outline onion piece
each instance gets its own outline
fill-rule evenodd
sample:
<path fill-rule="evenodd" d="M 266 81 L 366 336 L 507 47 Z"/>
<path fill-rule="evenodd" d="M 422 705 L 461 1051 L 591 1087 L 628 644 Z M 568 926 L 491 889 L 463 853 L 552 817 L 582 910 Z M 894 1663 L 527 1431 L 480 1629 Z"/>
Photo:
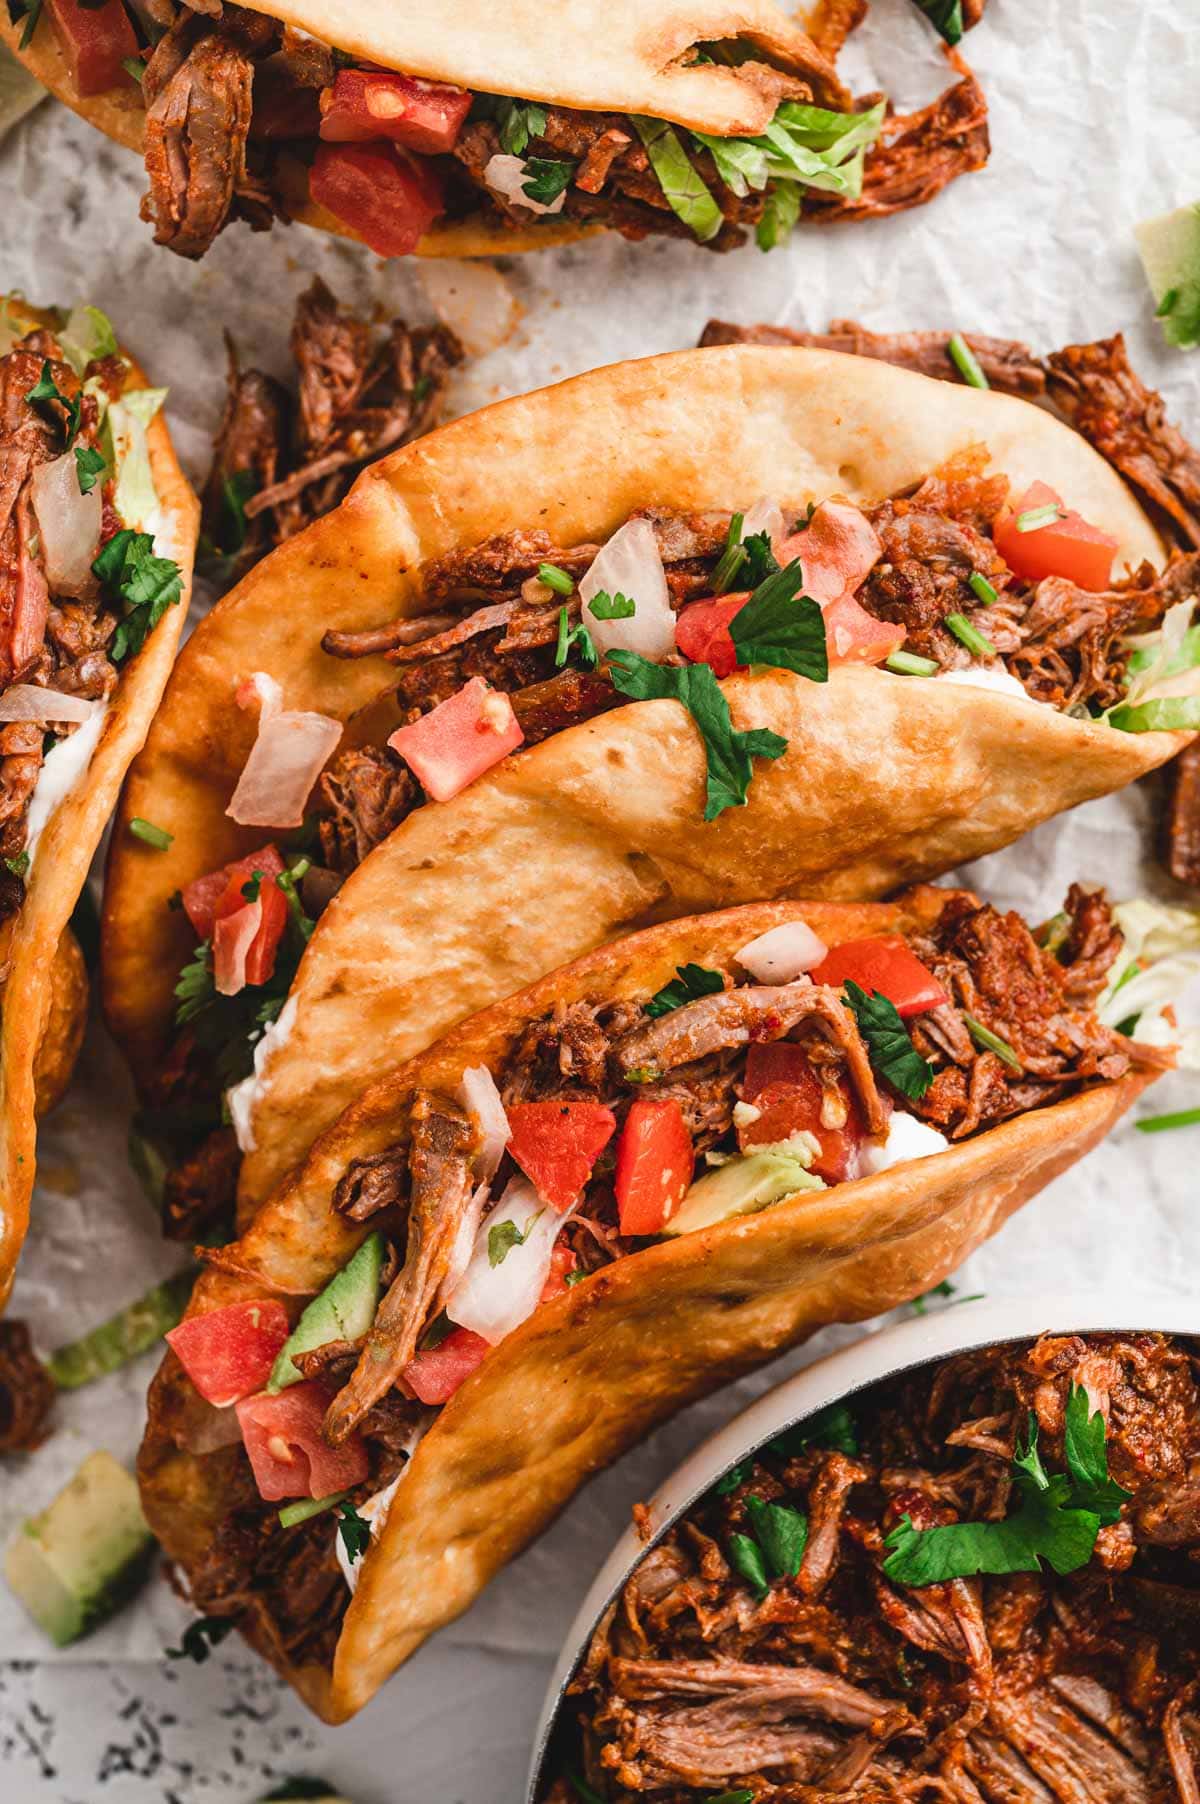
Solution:
<path fill-rule="evenodd" d="M 96 703 L 84 698 L 37 685 L 15 684 L 0 695 L 0 721 L 67 722 L 84 722 L 90 719 L 95 711 Z"/>
<path fill-rule="evenodd" d="M 758 982 L 774 984 L 787 983 L 820 964 L 827 954 L 827 947 L 805 922 L 797 920 L 784 923 L 762 934 L 742 948 L 736 955 L 737 960 Z"/>
<path fill-rule="evenodd" d="M 247 954 L 262 924 L 262 901 L 254 900 L 214 923 L 213 934 L 213 968 L 215 989 L 222 995 L 235 995 L 245 988 Z"/>
<path fill-rule="evenodd" d="M 783 510 L 777 503 L 763 498 L 754 504 L 744 515 L 742 530 L 742 542 L 751 537 L 766 532 L 777 560 L 786 538 Z"/>
<path fill-rule="evenodd" d="M 225 813 L 239 824 L 278 828 L 299 827 L 303 822 L 305 806 L 315 781 L 340 740 L 342 723 L 317 712 L 283 710 L 280 685 L 265 673 L 257 672 L 237 685 L 236 700 L 242 708 L 260 704 L 259 732 Z"/>
<path fill-rule="evenodd" d="M 675 615 L 670 605 L 667 581 L 653 526 L 645 519 L 631 519 L 606 542 L 579 583 L 583 622 L 600 652 L 625 648 L 653 661 L 662 661 L 675 650 Z M 635 603 L 635 614 L 623 619 L 600 620 L 591 611 L 589 604 L 600 590 L 615 598 L 620 595 Z"/>
<path fill-rule="evenodd" d="M 475 1161 L 475 1176 L 481 1180 L 490 1180 L 496 1173 L 511 1135 L 511 1130 L 500 1094 L 490 1071 L 481 1066 L 465 1069 L 456 1098 L 474 1122 L 481 1142 Z"/>
<path fill-rule="evenodd" d="M 565 189 L 549 204 L 541 203 L 524 192 L 524 184 L 531 179 L 525 159 L 514 155 L 498 154 L 492 156 L 482 172 L 487 186 L 510 202 L 537 215 L 551 215 L 561 213 L 566 197 Z"/>
<path fill-rule="evenodd" d="M 89 582 L 101 530 L 102 494 L 99 483 L 87 494 L 81 494 L 75 456 L 71 451 L 34 469 L 31 481 L 32 500 L 37 519 L 46 578 L 52 593 L 75 594 Z"/>
<path fill-rule="evenodd" d="M 511 338 L 521 315 L 521 306 L 506 276 L 486 262 L 473 259 L 426 259 L 418 273 L 430 303 L 441 322 L 452 328 L 471 356 L 481 356 L 497 349 Z"/>
<path fill-rule="evenodd" d="M 456 1231 L 445 1276 L 439 1290 L 437 1307 L 441 1308 L 454 1293 L 466 1273 L 472 1258 L 477 1236 L 489 1195 L 489 1185 L 483 1181 L 477 1187 L 465 1208 Z"/>
<path fill-rule="evenodd" d="M 541 1202 L 530 1182 L 519 1177 L 509 1185 L 493 1210 L 481 1222 L 467 1269 L 445 1307 L 450 1319 L 495 1345 L 531 1315 L 539 1301 L 548 1276 L 555 1242 L 572 1209 L 561 1215 Z M 522 1242 L 510 1246 L 499 1264 L 491 1264 L 488 1242 L 493 1229 L 509 1221 L 523 1236 Z"/>

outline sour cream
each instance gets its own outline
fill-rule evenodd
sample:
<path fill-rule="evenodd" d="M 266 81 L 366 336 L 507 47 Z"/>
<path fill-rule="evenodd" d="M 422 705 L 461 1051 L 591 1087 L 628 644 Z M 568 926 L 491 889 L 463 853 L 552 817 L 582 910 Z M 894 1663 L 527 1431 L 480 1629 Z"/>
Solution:
<path fill-rule="evenodd" d="M 981 688 L 987 688 L 1026 701 L 1034 701 L 1022 684 L 1006 670 L 989 666 L 968 666 L 970 667 L 941 671 L 934 680 Z"/>
<path fill-rule="evenodd" d="M 294 1025 L 297 1012 L 297 998 L 293 995 L 288 999 L 276 1020 L 269 1025 L 254 1048 L 254 1071 L 226 1092 L 227 1106 L 239 1148 L 244 1155 L 255 1150 L 256 1142 L 253 1130 L 253 1113 L 260 1098 L 270 1086 L 264 1071 L 271 1057 L 287 1040 Z"/>
<path fill-rule="evenodd" d="M 87 771 L 100 736 L 107 704 L 97 703 L 93 714 L 68 738 L 58 741 L 45 756 L 28 810 L 26 847 L 31 869 L 40 839 L 54 811 L 69 795 Z"/>
<path fill-rule="evenodd" d="M 429 1426 L 430 1416 L 417 1425 L 402 1445 L 409 1458 L 391 1483 L 358 1507 L 358 1514 L 371 1525 L 371 1546 L 385 1526 L 396 1491 L 406 1474 L 412 1456 Z M 352 1594 L 356 1589 L 365 1553 L 351 1562 L 340 1533 L 335 1533 L 335 1551 L 341 1571 Z"/>
<path fill-rule="evenodd" d="M 898 1108 L 891 1115 L 886 1139 L 867 1141 L 860 1151 L 860 1175 L 873 1175 L 897 1165 L 922 1158 L 948 1148 L 949 1142 L 942 1134 L 914 1116 Z"/>

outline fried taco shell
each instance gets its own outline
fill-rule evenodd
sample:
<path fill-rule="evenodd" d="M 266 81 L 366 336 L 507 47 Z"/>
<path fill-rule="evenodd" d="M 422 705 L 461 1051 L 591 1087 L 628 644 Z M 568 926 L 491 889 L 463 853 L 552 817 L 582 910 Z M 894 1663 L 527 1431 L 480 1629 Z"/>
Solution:
<path fill-rule="evenodd" d="M 921 681 L 847 663 L 816 684 L 780 668 L 737 673 L 721 682 L 737 728 L 773 728 L 790 742 L 782 758 L 757 766 L 746 804 L 704 823 L 705 751 L 692 721 L 675 700 L 628 704 L 523 749 L 446 803 L 421 806 L 357 867 L 320 918 L 292 988 L 291 1029 L 267 1060 L 252 1112 L 253 1147 L 241 1168 L 244 1206 L 259 1204 L 333 1117 L 390 1064 L 413 1055 L 458 1018 L 629 929 L 663 918 L 792 893 L 844 899 L 878 896 L 1004 845 L 1058 811 L 1122 786 L 1163 762 L 1185 741 L 1181 734 L 1124 732 L 984 688 Z M 534 520 L 561 546 L 606 539 L 641 505 L 676 510 L 735 509 L 764 494 L 802 505 L 839 493 L 865 505 L 902 492 L 978 442 L 1018 489 L 1040 477 L 1119 540 L 1117 564 L 1162 563 L 1160 539 L 1118 476 L 1077 434 L 1031 404 L 829 352 L 734 347 L 676 354 L 602 369 L 454 422 L 371 468 L 338 509 L 260 564 L 193 633 L 125 790 L 120 822 L 141 814 L 176 835 L 167 852 L 151 851 L 117 830 L 104 905 L 104 997 L 109 1020 L 143 1084 L 152 1080 L 173 1037 L 174 986 L 195 939 L 168 898 L 190 879 L 262 846 L 263 830 L 238 828 L 225 811 L 255 735 L 255 719 L 234 703 L 236 681 L 260 670 L 280 683 L 288 709 L 314 709 L 356 725 L 389 690 L 395 667 L 379 656 L 339 661 L 320 649 L 326 630 L 368 627 L 422 610 L 420 566 Z"/>
<path fill-rule="evenodd" d="M 0 1305 L 6 1300 L 27 1227 L 36 1163 L 36 1116 L 52 1106 L 64 1090 L 82 1037 L 88 987 L 80 954 L 66 928 L 132 758 L 140 749 L 169 673 L 187 612 L 199 507 L 180 466 L 160 410 L 146 428 L 148 456 L 162 524 L 155 537 L 158 551 L 179 565 L 183 591 L 178 604 L 168 607 L 140 651 L 123 664 L 86 770 L 54 805 L 42 827 L 19 908 L 0 928 L 0 963 L 4 971 L 0 1005 Z M 50 324 L 50 317 L 18 303 L 10 308 L 8 323 L 30 327 Z M 123 352 L 129 365 L 127 387 L 148 386 L 140 367 Z"/>
<path fill-rule="evenodd" d="M 321 1715 L 336 1722 L 352 1715 L 427 1636 L 465 1610 L 495 1573 L 551 1521 L 580 1485 L 676 1409 L 756 1367 L 829 1323 L 861 1320 L 920 1295 L 948 1275 L 1017 1208 L 1100 1140 L 1153 1075 L 1135 1068 L 913 1162 L 781 1201 L 763 1211 L 632 1250 L 549 1301 L 496 1345 L 432 1422 L 404 1471 L 383 1529 L 371 1541 L 329 1661 L 292 1662 L 266 1592 L 239 1579 L 231 1583 L 244 1631 Z M 331 1195 L 352 1162 L 380 1154 L 409 1132 L 414 1090 L 452 1095 L 467 1067 L 501 1070 L 530 1023 L 581 1000 L 644 1001 L 689 962 L 728 971 L 751 939 L 785 922 L 805 921 L 828 948 L 878 934 L 931 933 L 947 907 L 972 898 L 923 886 L 888 904 L 775 902 L 664 924 L 600 949 L 459 1026 L 369 1090 L 321 1137 L 306 1162 L 197 1284 L 187 1318 L 267 1295 L 289 1300 L 293 1312 L 345 1265 L 368 1230 L 331 1209 Z M 172 1352 L 151 1386 L 148 1427 L 138 1464 L 146 1515 L 170 1556 L 193 1583 L 235 1501 L 249 1501 L 241 1449 L 192 1453 L 202 1403 Z"/>

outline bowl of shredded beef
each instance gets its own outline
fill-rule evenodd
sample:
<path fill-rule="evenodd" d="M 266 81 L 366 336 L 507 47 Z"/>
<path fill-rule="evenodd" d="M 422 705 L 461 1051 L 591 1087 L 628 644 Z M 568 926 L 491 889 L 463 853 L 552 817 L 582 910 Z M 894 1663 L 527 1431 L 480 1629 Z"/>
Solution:
<path fill-rule="evenodd" d="M 542 1713 L 527 1804 L 1119 1804 L 1196 1804 L 1200 1797 L 1200 1345 L 1194 1308 L 1181 1299 L 1094 1296 L 968 1302 L 900 1323 L 823 1360 L 777 1387 L 698 1449 L 643 1507 L 597 1577 L 567 1640 Z"/>

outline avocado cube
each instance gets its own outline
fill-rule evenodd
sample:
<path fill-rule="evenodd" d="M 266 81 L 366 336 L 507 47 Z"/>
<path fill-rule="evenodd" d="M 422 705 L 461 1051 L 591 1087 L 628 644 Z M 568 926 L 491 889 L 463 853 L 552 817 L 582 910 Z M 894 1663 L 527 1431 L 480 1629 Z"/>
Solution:
<path fill-rule="evenodd" d="M 65 1646 L 83 1636 L 124 1602 L 144 1575 L 154 1543 L 141 1509 L 136 1481 L 106 1450 L 91 1453 L 71 1480 L 45 1510 L 28 1519 L 7 1552 L 4 1571 L 10 1587 L 32 1617 L 58 1647 Z"/>

